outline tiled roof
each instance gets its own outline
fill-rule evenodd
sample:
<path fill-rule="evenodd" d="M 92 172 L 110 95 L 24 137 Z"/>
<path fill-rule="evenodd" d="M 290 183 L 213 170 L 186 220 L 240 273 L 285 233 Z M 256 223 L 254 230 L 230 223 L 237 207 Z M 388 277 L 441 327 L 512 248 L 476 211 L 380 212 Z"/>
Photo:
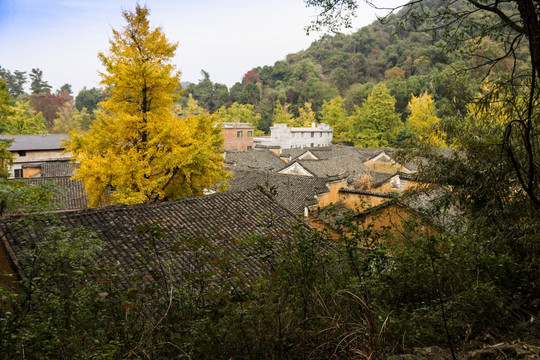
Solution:
<path fill-rule="evenodd" d="M 351 189 L 342 188 L 338 190 L 341 193 L 347 193 L 365 195 L 384 198 L 396 198 L 397 194 L 396 193 L 392 193 L 374 192 L 365 190 Z"/>
<path fill-rule="evenodd" d="M 250 150 L 246 151 L 225 151 L 225 166 L 234 167 L 238 169 L 246 169 L 271 170 L 276 171 L 282 168 L 285 164 L 285 162 L 279 158 L 276 154 L 269 150 Z"/>
<path fill-rule="evenodd" d="M 71 210 L 84 209 L 88 208 L 88 198 L 81 183 L 77 180 L 73 180 L 67 176 L 60 176 L 58 177 L 45 177 L 29 178 L 17 179 L 22 180 L 33 186 L 39 186 L 44 184 L 51 183 L 58 188 L 58 193 L 52 198 L 57 203 L 57 210 Z"/>
<path fill-rule="evenodd" d="M 319 177 L 346 177 L 350 179 L 355 178 L 356 176 L 372 172 L 369 168 L 362 163 L 360 159 L 343 156 L 321 160 L 296 160 L 299 164 L 311 173 Z"/>
<path fill-rule="evenodd" d="M 305 153 L 309 151 L 320 160 L 324 160 L 339 157 L 350 156 L 348 157 L 360 158 L 361 162 L 366 161 L 366 156 L 362 153 L 361 148 L 358 148 L 349 146 L 333 145 L 323 147 L 311 147 L 299 148 L 283 149 L 281 152 L 281 157 L 286 157 L 292 160 L 296 159 Z M 384 149 L 379 149 L 381 153 Z"/>
<path fill-rule="evenodd" d="M 44 177 L 52 177 L 73 176 L 73 168 L 70 160 L 59 160 L 57 161 L 48 161 L 25 163 L 22 166 L 22 168 L 40 168 L 41 172 L 39 176 Z"/>
<path fill-rule="evenodd" d="M 372 159 L 383 152 L 384 152 L 388 155 L 389 155 L 391 154 L 391 150 L 387 148 L 355 148 L 358 152 L 364 159 L 364 162 Z"/>
<path fill-rule="evenodd" d="M 295 175 L 282 174 L 271 172 L 267 172 L 248 170 L 235 170 L 231 171 L 234 177 L 228 181 L 231 190 L 237 190 L 255 188 L 259 186 L 273 188 L 276 190 L 275 200 L 290 211 L 297 214 L 302 213 L 305 206 L 311 205 L 317 202 L 315 196 L 329 191 L 326 185 L 329 181 L 324 178 Z"/>
<path fill-rule="evenodd" d="M 373 187 L 377 187 L 385 183 L 396 175 L 396 173 L 392 174 L 372 171 L 371 174 L 372 178 L 372 182 L 371 186 Z"/>
<path fill-rule="evenodd" d="M 8 148 L 9 151 L 55 150 L 58 150 L 66 148 L 62 144 L 63 139 L 67 139 L 67 134 L 44 134 L 42 135 L 0 135 L 0 140 L 8 140 L 13 139 L 12 144 Z"/>
<path fill-rule="evenodd" d="M 297 157 L 306 152 L 312 150 L 312 148 L 290 148 L 286 149 L 282 149 L 279 157 L 283 157 L 293 159 L 297 158 Z"/>
<path fill-rule="evenodd" d="M 81 226 L 94 233 L 103 241 L 102 250 L 95 261 L 101 263 L 114 264 L 123 276 L 120 280 L 125 287 L 132 286 L 129 276 L 135 273 L 142 277 L 154 277 L 155 273 L 149 268 L 142 255 L 151 252 L 161 260 L 167 261 L 170 266 L 170 276 L 173 281 L 182 281 L 187 274 L 202 271 L 220 271 L 218 254 L 222 251 L 236 255 L 235 271 L 239 271 L 246 278 L 266 272 L 267 268 L 258 256 L 253 256 L 253 249 L 237 245 L 239 240 L 254 234 L 266 236 L 275 236 L 276 240 L 285 239 L 294 224 L 298 224 L 298 218 L 278 204 L 259 190 L 254 189 L 243 191 L 219 193 L 205 196 L 185 198 L 169 202 L 115 206 L 57 213 L 59 223 L 72 228 Z M 51 220 L 39 219 L 35 231 L 30 231 L 25 227 L 18 226 L 21 217 L 10 216 L 0 221 L 0 244 L 10 257 L 11 261 L 16 264 L 24 260 L 22 252 L 30 242 L 41 240 L 46 229 L 52 225 Z M 156 223 L 166 232 L 164 237 L 154 239 L 156 243 L 151 243 L 148 234 L 136 230 L 141 226 L 150 226 Z M 201 245 L 196 250 L 184 246 L 189 239 L 196 239 Z"/>

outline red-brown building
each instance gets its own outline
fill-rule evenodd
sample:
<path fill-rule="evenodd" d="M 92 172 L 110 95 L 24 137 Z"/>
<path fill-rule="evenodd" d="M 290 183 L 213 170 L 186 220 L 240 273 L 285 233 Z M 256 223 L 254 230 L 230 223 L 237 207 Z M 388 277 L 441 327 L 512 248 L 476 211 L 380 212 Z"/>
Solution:
<path fill-rule="evenodd" d="M 251 123 L 226 122 L 221 125 L 222 129 L 222 133 L 224 137 L 224 151 L 232 150 L 244 151 L 253 149 L 253 140 L 254 128 Z"/>

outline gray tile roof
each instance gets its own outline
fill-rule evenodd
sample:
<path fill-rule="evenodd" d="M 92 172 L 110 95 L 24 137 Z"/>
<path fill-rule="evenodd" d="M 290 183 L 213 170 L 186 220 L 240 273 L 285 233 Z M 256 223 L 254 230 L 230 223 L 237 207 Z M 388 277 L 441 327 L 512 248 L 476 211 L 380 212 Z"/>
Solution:
<path fill-rule="evenodd" d="M 66 148 L 62 146 L 63 139 L 67 139 L 67 134 L 43 134 L 41 135 L 0 135 L 0 140 L 13 140 L 12 144 L 8 148 L 9 151 L 17 151 L 58 150 Z"/>
<path fill-rule="evenodd" d="M 353 179 L 362 174 L 372 173 L 372 170 L 365 166 L 360 159 L 343 156 L 322 160 L 297 160 L 295 161 L 316 177 L 344 178 Z M 291 162 L 281 168 L 284 169 L 292 164 L 294 162 Z"/>
<path fill-rule="evenodd" d="M 238 169 L 265 170 L 271 170 L 276 171 L 280 169 L 284 166 L 285 162 L 279 158 L 276 154 L 269 150 L 264 149 L 264 150 L 233 151 L 225 151 L 225 166 L 234 167 Z"/>
<path fill-rule="evenodd" d="M 266 188 L 274 188 L 276 192 L 274 197 L 277 202 L 292 212 L 298 214 L 302 214 L 304 207 L 317 203 L 316 195 L 329 192 L 327 186 L 328 180 L 324 178 L 314 177 L 309 177 L 298 175 L 292 175 L 250 170 L 232 169 L 233 178 L 228 181 L 231 191 L 261 187 Z"/>
<path fill-rule="evenodd" d="M 342 188 L 338 190 L 341 193 L 345 193 L 356 194 L 365 195 L 383 198 L 396 198 L 398 194 L 389 192 L 388 193 L 378 192 L 366 191 L 368 190 L 350 189 Z"/>
<path fill-rule="evenodd" d="M 292 160 L 299 158 L 300 156 L 309 151 L 320 160 L 330 159 L 340 157 L 350 157 L 356 159 L 360 159 L 360 161 L 364 162 L 369 160 L 387 150 L 383 148 L 361 148 L 349 146 L 337 145 L 326 146 L 328 147 L 302 148 L 283 149 L 281 153 L 281 157 L 286 157 Z"/>
<path fill-rule="evenodd" d="M 84 209 L 88 208 L 88 198 L 84 190 L 82 183 L 77 180 L 73 180 L 67 176 L 61 176 L 57 177 L 45 177 L 29 178 L 17 179 L 24 181 L 30 185 L 35 186 L 40 186 L 49 183 L 53 185 L 58 191 L 56 195 L 52 198 L 57 204 L 57 210 L 71 210 Z"/>
<path fill-rule="evenodd" d="M 22 166 L 22 168 L 40 168 L 41 170 L 40 177 L 51 177 L 74 176 L 74 169 L 71 164 L 71 160 L 58 160 L 56 161 L 48 161 L 25 163 Z"/>
<path fill-rule="evenodd" d="M 136 274 L 160 281 L 148 267 L 142 255 L 152 251 L 161 260 L 167 261 L 170 265 L 170 275 L 173 282 L 183 281 L 188 273 L 203 271 L 220 271 L 216 258 L 221 251 L 235 254 L 238 263 L 233 264 L 235 271 L 239 271 L 246 279 L 268 272 L 267 264 L 258 256 L 254 256 L 253 249 L 239 245 L 239 240 L 254 234 L 265 236 L 274 236 L 276 240 L 285 239 L 293 227 L 298 225 L 298 218 L 260 191 L 253 189 L 244 191 L 219 193 L 205 196 L 185 198 L 169 202 L 115 206 L 57 213 L 59 223 L 72 228 L 81 226 L 96 234 L 103 241 L 103 248 L 95 261 L 114 265 L 121 275 L 120 281 L 126 288 L 132 285 L 129 279 L 130 274 Z M 19 276 L 25 276 L 21 271 L 24 259 L 23 252 L 30 242 L 40 242 L 47 228 L 54 224 L 52 220 L 40 219 L 34 231 L 30 231 L 25 227 L 19 225 L 20 216 L 11 216 L 0 220 L 0 244 L 19 272 Z M 150 226 L 156 223 L 166 232 L 164 237 L 155 239 L 155 245 L 150 243 L 148 235 L 136 230 L 141 226 Z M 195 250 L 184 246 L 191 239 L 195 239 L 202 245 Z M 306 225 L 301 225 L 303 229 L 307 229 Z"/>

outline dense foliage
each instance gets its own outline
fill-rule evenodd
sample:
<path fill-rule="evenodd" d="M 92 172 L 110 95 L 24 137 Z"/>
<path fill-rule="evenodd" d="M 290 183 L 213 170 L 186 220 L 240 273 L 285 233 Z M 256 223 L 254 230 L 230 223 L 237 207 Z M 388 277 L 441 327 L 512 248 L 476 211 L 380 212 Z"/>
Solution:
<path fill-rule="evenodd" d="M 137 7 L 135 12 L 123 12 L 127 25 L 120 31 L 113 30 L 114 37 L 108 52 L 98 54 L 106 70 L 102 75 L 102 82 L 107 88 L 108 98 L 100 104 L 102 109 L 88 131 L 80 133 L 71 132 L 67 148 L 79 164 L 75 177 L 84 184 L 91 206 L 115 203 L 132 203 L 170 199 L 191 195 L 202 195 L 205 189 L 226 177 L 226 173 L 221 169 L 223 158 L 220 153 L 223 141 L 220 128 L 215 126 L 216 118 L 206 113 L 190 114 L 176 114 L 173 107 L 180 81 L 174 66 L 170 63 L 177 45 L 169 42 L 160 27 L 154 29 L 149 26 L 148 9 Z"/>

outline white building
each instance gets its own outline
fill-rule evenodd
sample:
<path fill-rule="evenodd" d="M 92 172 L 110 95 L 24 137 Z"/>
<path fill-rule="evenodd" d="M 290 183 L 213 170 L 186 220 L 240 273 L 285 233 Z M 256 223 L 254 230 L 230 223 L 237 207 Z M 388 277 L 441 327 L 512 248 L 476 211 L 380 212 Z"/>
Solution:
<path fill-rule="evenodd" d="M 317 126 L 313 123 L 311 128 L 307 127 L 296 127 L 288 128 L 286 124 L 274 124 L 274 126 L 270 128 L 271 132 L 271 137 L 260 137 L 254 139 L 255 146 L 260 145 L 267 147 L 279 147 L 282 149 L 296 148 L 313 147 L 325 147 L 331 145 L 333 136 L 333 129 L 325 124 L 320 124 Z"/>

